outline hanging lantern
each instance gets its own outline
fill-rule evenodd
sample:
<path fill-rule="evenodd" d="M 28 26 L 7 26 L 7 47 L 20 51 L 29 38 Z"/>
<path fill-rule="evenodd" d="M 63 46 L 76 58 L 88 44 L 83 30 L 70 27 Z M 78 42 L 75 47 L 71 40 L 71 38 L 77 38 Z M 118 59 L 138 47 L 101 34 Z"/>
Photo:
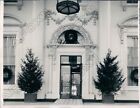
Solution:
<path fill-rule="evenodd" d="M 78 1 L 79 0 L 57 0 L 57 3 L 56 8 L 58 12 L 64 14 L 68 15 L 78 13 L 80 9 L 80 7 Z"/>

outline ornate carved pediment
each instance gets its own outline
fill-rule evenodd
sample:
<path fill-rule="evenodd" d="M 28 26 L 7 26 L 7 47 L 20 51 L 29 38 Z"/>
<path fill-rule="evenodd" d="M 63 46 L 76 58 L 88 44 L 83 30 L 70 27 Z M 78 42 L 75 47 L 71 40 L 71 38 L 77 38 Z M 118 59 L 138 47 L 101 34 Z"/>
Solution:
<path fill-rule="evenodd" d="M 5 14 L 4 17 L 4 26 L 23 26 L 24 25 L 22 21 L 21 20 L 20 21 L 18 17 L 17 19 L 17 17 L 10 14 Z"/>
<path fill-rule="evenodd" d="M 131 17 L 130 17 L 123 21 L 119 24 L 118 25 L 118 26 L 120 30 L 120 39 L 122 44 L 123 44 L 124 36 L 123 34 L 127 31 L 128 28 L 137 28 L 138 26 L 138 16 L 136 15 Z"/>
<path fill-rule="evenodd" d="M 121 28 L 125 28 L 134 27 L 138 27 L 138 16 L 133 16 L 131 17 L 130 17 L 127 19 L 123 21 L 119 24 L 117 25 Z"/>
<path fill-rule="evenodd" d="M 87 32 L 83 27 L 75 25 L 76 24 L 69 24 L 71 25 L 67 25 L 59 27 L 54 33 L 49 43 L 49 45 L 57 45 L 58 44 L 59 45 L 58 41 L 59 37 L 63 34 L 62 33 L 68 30 L 74 30 L 78 32 L 80 35 L 81 33 L 81 39 L 82 37 L 84 41 L 82 41 L 84 42 L 80 44 L 82 45 L 86 44 L 84 45 L 89 44 L 93 44 L 93 43 L 90 38 L 89 34 Z"/>
<path fill-rule="evenodd" d="M 20 29 L 19 33 L 20 32 L 19 42 L 21 42 L 22 44 L 23 38 L 23 28 L 25 25 L 26 24 L 22 22 L 24 21 L 18 20 L 20 19 L 15 16 L 10 14 L 5 14 L 4 17 L 4 27 L 19 27 Z"/>
<path fill-rule="evenodd" d="M 50 53 L 50 54 L 54 54 L 53 57 L 54 55 L 55 57 L 55 53 L 51 53 L 51 51 L 56 52 L 53 50 L 55 50 L 59 47 L 63 47 L 68 48 L 66 47 L 71 47 L 75 48 L 74 47 L 78 48 L 82 47 L 86 49 L 87 54 L 91 52 L 92 52 L 91 49 L 94 50 L 95 47 L 96 49 L 96 44 L 95 46 L 90 38 L 90 35 L 88 33 L 83 27 L 75 25 L 76 24 L 70 24 L 72 25 L 68 25 L 62 26 L 58 29 L 54 33 L 52 37 L 52 38 L 47 46 L 50 50 L 51 48 Z M 70 43 L 72 44 L 62 43 L 65 42 L 65 41 L 63 33 L 65 33 L 65 31 L 69 31 L 70 30 L 74 30 L 75 32 L 77 31 L 79 38 L 77 39 L 78 43 Z M 59 41 L 61 40 L 62 42 Z"/>

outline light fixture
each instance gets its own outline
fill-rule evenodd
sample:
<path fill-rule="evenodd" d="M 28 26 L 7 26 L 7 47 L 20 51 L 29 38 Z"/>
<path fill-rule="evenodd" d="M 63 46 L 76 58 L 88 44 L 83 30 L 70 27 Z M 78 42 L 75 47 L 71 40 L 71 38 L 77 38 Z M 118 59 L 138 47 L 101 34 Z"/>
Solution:
<path fill-rule="evenodd" d="M 56 8 L 58 12 L 64 14 L 68 15 L 78 13 L 80 9 L 80 7 L 78 1 L 79 0 L 57 0 Z"/>

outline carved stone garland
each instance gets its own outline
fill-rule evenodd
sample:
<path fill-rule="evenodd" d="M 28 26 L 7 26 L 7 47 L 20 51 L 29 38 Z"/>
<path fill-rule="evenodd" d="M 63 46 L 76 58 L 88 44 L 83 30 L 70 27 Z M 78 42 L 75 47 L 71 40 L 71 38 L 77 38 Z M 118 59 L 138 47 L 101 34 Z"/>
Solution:
<path fill-rule="evenodd" d="M 56 18 L 57 14 L 54 12 L 50 10 L 46 10 L 45 15 L 45 17 L 47 21 L 47 25 L 51 24 L 50 23 L 50 19 L 51 20 L 57 24 L 61 24 L 64 20 L 68 19 L 69 21 L 78 20 L 80 22 L 81 22 L 82 25 L 86 25 L 92 20 L 93 20 L 93 24 L 96 25 L 96 22 L 98 18 L 98 11 L 95 10 L 89 13 L 86 13 L 86 17 L 82 17 L 82 18 L 77 15 L 77 14 L 65 16 L 64 17 L 60 19 L 61 18 Z"/>

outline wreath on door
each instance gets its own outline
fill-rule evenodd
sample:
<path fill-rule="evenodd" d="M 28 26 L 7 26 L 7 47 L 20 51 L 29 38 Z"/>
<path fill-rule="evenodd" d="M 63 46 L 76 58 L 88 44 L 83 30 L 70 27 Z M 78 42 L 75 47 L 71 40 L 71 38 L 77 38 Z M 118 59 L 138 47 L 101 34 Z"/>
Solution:
<path fill-rule="evenodd" d="M 130 75 L 131 80 L 136 83 L 138 83 L 138 69 L 134 69 L 134 71 L 133 69 Z"/>
<path fill-rule="evenodd" d="M 77 32 L 73 30 L 69 30 L 65 32 L 65 40 L 66 44 L 78 44 L 78 39 Z"/>
<path fill-rule="evenodd" d="M 4 73 L 4 77 L 3 78 L 4 82 L 8 82 L 12 77 L 13 73 L 12 70 L 7 67 L 4 67 L 3 71 Z"/>

